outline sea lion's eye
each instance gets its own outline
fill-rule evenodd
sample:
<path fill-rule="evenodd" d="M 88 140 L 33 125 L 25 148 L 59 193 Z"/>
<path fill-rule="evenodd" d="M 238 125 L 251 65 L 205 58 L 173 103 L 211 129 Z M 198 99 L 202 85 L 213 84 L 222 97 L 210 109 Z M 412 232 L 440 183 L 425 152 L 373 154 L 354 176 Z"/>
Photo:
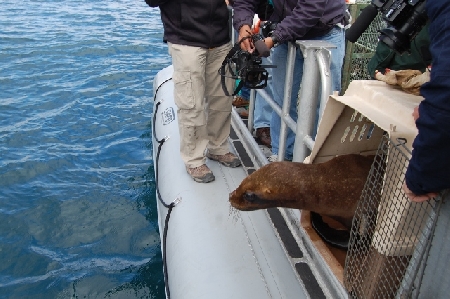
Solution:
<path fill-rule="evenodd" d="M 249 202 L 253 202 L 257 199 L 257 195 L 255 193 L 251 192 L 246 192 L 243 197 L 244 199 L 245 200 Z"/>

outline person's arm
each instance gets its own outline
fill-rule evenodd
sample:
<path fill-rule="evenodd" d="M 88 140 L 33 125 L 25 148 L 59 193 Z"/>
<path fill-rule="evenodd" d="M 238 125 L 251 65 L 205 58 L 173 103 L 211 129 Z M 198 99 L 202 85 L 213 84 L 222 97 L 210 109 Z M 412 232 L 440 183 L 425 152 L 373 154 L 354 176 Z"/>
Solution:
<path fill-rule="evenodd" d="M 234 28 L 239 32 L 238 41 L 243 40 L 241 44 L 241 49 L 251 52 L 254 50 L 253 45 L 250 39 L 245 37 L 249 37 L 252 33 L 251 27 L 253 23 L 255 12 L 260 0 L 234 0 L 233 7 L 234 12 L 233 19 L 233 24 Z"/>
<path fill-rule="evenodd" d="M 328 4 L 329 0 L 318 0 L 314 1 L 308 0 L 298 0 L 296 5 L 291 14 L 279 22 L 273 33 L 273 35 L 279 43 L 299 39 L 306 35 L 320 20 L 324 14 Z"/>
<path fill-rule="evenodd" d="M 432 198 L 436 197 L 438 194 L 433 192 L 424 194 L 425 195 L 417 195 L 409 189 L 406 183 L 404 183 L 403 186 L 403 190 L 409 199 L 414 202 L 423 202 Z M 412 115 L 414 119 L 414 122 L 418 120 L 420 116 L 419 111 L 419 106 L 416 106 L 413 111 Z"/>
<path fill-rule="evenodd" d="M 424 72 L 427 67 L 431 64 L 431 55 L 429 49 L 428 22 L 410 43 L 410 52 L 401 55 L 397 53 L 383 42 L 379 40 L 374 54 L 367 66 L 368 72 L 371 77 L 375 79 L 375 72 L 377 70 L 384 74 L 386 68 L 393 70 L 404 70 L 408 69 L 417 70 Z"/>
<path fill-rule="evenodd" d="M 273 34 L 278 43 L 282 43 L 286 41 L 292 41 L 300 39 L 306 39 L 316 37 L 317 34 L 325 34 L 333 26 L 340 22 L 344 22 L 346 8 L 344 0 L 336 0 L 332 1 L 324 0 L 296 0 L 294 5 L 294 7 L 284 8 L 292 12 L 288 16 L 284 16 L 282 20 L 278 20 L 279 22 Z M 276 8 L 270 19 L 275 22 L 280 12 Z M 293 0 L 284 3 L 288 3 Z"/>
<path fill-rule="evenodd" d="M 373 56 L 370 60 L 367 66 L 368 72 L 370 76 L 374 79 L 375 79 L 375 74 L 377 70 L 382 72 L 384 74 L 386 68 L 389 68 L 393 59 L 395 55 L 395 51 L 389 48 L 386 44 L 381 41 L 379 41 L 376 48 L 375 52 Z"/>
<path fill-rule="evenodd" d="M 239 31 L 245 25 L 252 26 L 255 13 L 258 3 L 259 5 L 259 0 L 233 0 L 233 25 L 235 30 Z"/>
<path fill-rule="evenodd" d="M 422 86 L 421 91 L 424 99 L 419 106 L 419 117 L 416 122 L 418 133 L 413 143 L 413 150 L 411 159 L 405 175 L 406 186 L 415 196 L 439 192 L 450 187 L 450 61 L 450 21 L 450 8 L 445 0 L 436 0 L 427 3 L 427 11 L 430 22 L 429 32 L 431 41 L 430 48 L 433 62 L 430 81 Z"/>
<path fill-rule="evenodd" d="M 433 67 L 430 82 L 423 85 L 421 92 L 425 99 L 421 103 L 417 112 L 419 116 L 415 123 L 419 132 L 413 143 L 413 150 L 412 154 L 405 178 L 407 187 L 415 196 L 438 192 L 445 189 L 450 188 L 450 112 L 449 107 L 444 106 L 442 101 L 447 101 L 447 106 L 450 106 L 448 102 L 450 98 L 450 75 L 441 76 L 433 75 L 435 68 L 439 70 L 438 65 L 434 64 Z"/>

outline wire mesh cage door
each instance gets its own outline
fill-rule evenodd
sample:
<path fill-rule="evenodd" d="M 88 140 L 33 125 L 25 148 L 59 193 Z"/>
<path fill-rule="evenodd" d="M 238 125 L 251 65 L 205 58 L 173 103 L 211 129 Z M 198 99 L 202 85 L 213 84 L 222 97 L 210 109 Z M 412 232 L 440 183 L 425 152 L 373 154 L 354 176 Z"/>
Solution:
<path fill-rule="evenodd" d="M 394 143 L 386 134 L 381 142 L 360 199 L 353 221 L 349 245 L 344 270 L 344 284 L 351 298 L 410 298 L 425 255 L 431 243 L 432 236 L 440 206 L 440 201 L 432 200 L 421 203 L 414 203 L 408 200 L 402 189 L 404 178 L 410 155 L 409 151 L 402 144 L 401 139 Z"/>

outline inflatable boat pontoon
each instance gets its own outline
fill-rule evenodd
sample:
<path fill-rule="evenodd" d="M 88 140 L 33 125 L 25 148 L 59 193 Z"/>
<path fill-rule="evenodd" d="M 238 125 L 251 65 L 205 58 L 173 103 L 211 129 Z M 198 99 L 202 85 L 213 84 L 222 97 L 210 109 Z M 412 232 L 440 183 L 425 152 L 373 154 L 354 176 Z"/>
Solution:
<path fill-rule="evenodd" d="M 175 104 L 173 98 L 173 83 L 171 79 L 173 67 L 169 66 L 158 73 L 154 80 L 154 120 L 153 153 L 158 191 L 158 214 L 165 266 L 166 289 L 167 297 L 189 299 L 213 299 L 316 298 L 346 297 L 346 292 L 330 272 L 324 276 L 323 271 L 328 271 L 326 267 L 319 269 L 314 256 L 309 253 L 298 234 L 290 233 L 299 225 L 289 221 L 291 213 L 299 213 L 282 209 L 273 209 L 248 212 L 242 212 L 232 209 L 228 201 L 229 193 L 233 191 L 247 175 L 259 167 L 252 164 L 256 157 L 249 157 L 236 134 L 239 128 L 234 128 L 230 141 L 230 150 L 238 154 L 243 162 L 243 167 L 229 168 L 208 159 L 207 164 L 215 174 L 216 181 L 206 184 L 195 183 L 187 173 L 179 153 L 179 136 Z M 292 219 L 298 219 L 298 215 L 292 215 Z M 233 110 L 233 119 L 238 113 Z"/>

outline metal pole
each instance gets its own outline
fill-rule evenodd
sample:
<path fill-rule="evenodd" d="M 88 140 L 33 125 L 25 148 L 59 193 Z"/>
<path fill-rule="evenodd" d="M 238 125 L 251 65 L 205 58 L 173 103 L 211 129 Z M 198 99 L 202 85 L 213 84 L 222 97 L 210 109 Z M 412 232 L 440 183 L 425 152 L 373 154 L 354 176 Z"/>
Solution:
<path fill-rule="evenodd" d="M 331 90 L 331 72 L 330 68 L 331 60 L 331 54 L 330 50 L 326 49 L 319 49 L 316 53 L 317 62 L 321 80 L 321 93 L 320 102 L 319 117 L 317 123 L 318 124 L 321 120 L 324 108 L 327 101 L 329 97 L 334 91 Z"/>
<path fill-rule="evenodd" d="M 255 89 L 250 89 L 250 94 L 248 111 L 249 115 L 248 118 L 248 122 L 247 126 L 250 133 L 252 134 L 253 130 L 254 122 L 254 116 L 255 98 L 256 94 Z"/>
<path fill-rule="evenodd" d="M 336 46 L 328 42 L 322 41 L 310 41 L 297 41 L 296 43 L 300 46 L 304 59 L 303 74 L 301 86 L 298 99 L 298 116 L 296 133 L 296 137 L 294 145 L 293 161 L 301 162 L 308 156 L 310 148 L 307 145 L 313 146 L 311 135 L 317 122 L 317 109 L 319 102 L 319 95 L 320 87 L 324 89 L 322 93 L 325 98 L 322 104 L 326 103 L 331 87 L 331 80 L 330 75 L 326 76 L 326 72 L 330 73 L 329 69 L 330 59 L 327 59 L 325 54 L 316 54 L 316 52 L 328 49 L 336 48 Z M 325 71 L 318 70 L 325 67 Z M 324 76 L 319 76 L 321 71 Z M 320 79 L 325 80 L 322 84 Z M 316 62 L 318 59 L 320 63 Z"/>
<path fill-rule="evenodd" d="M 292 87 L 294 68 L 294 64 L 296 56 L 296 46 L 292 43 L 288 43 L 287 62 L 285 81 L 284 96 L 282 109 L 281 122 L 279 142 L 278 161 L 283 161 L 284 159 L 286 148 L 287 126 L 283 118 L 285 117 L 289 117 L 289 113 L 291 102 L 291 97 Z"/>

